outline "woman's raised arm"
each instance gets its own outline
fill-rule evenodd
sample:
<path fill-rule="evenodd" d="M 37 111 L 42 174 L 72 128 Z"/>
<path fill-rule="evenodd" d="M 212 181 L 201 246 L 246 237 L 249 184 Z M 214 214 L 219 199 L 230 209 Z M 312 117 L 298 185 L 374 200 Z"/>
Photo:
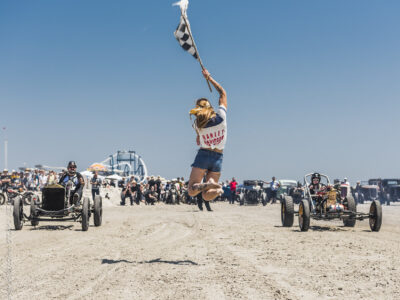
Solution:
<path fill-rule="evenodd" d="M 207 80 L 211 82 L 220 95 L 219 102 L 220 107 L 221 105 L 227 108 L 227 97 L 226 92 L 223 88 L 218 82 L 214 80 L 208 71 L 209 70 L 203 69 L 202 74 L 203 72 L 203 75 L 206 79 Z"/>

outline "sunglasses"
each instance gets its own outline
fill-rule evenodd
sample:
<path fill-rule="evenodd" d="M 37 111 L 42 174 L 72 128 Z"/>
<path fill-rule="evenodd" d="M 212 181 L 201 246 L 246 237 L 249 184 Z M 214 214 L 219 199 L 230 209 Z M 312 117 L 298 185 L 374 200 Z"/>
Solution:
<path fill-rule="evenodd" d="M 67 169 L 75 169 L 77 168 L 72 166 Z"/>

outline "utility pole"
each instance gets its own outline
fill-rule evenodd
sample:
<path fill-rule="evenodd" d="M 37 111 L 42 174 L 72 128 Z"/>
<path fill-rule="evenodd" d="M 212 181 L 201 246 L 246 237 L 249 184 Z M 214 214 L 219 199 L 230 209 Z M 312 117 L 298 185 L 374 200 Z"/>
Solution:
<path fill-rule="evenodd" d="M 4 138 L 5 139 L 4 142 L 4 168 L 7 169 L 8 169 L 8 141 L 7 137 L 6 128 L 7 127 L 3 126 Z"/>

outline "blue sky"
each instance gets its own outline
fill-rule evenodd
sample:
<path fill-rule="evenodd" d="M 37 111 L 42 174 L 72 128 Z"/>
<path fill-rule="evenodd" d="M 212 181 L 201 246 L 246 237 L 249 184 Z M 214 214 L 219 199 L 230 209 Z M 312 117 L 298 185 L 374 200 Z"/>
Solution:
<path fill-rule="evenodd" d="M 222 178 L 270 178 L 273 174 L 279 178 L 300 179 L 305 172 L 317 170 L 338 178 L 347 177 L 352 180 L 374 177 L 400 177 L 399 140 L 400 78 L 399 1 L 340 0 L 332 1 L 231 1 L 191 0 L 188 12 L 194 36 L 205 65 L 228 92 L 228 141 L 225 152 Z M 7 126 L 9 145 L 9 169 L 35 164 L 64 165 L 73 158 L 83 170 L 92 162 L 101 160 L 118 149 L 133 149 L 142 155 L 151 173 L 165 177 L 188 176 L 196 151 L 195 138 L 188 114 L 196 98 L 206 96 L 216 103 L 218 98 L 215 92 L 210 94 L 197 62 L 180 48 L 172 34 L 179 21 L 179 9 L 171 6 L 173 1 L 154 1 L 50 0 L 20 1 L 2 0 L 0 6 L 0 126 Z M 1 149 L 0 167 L 5 166 Z"/>

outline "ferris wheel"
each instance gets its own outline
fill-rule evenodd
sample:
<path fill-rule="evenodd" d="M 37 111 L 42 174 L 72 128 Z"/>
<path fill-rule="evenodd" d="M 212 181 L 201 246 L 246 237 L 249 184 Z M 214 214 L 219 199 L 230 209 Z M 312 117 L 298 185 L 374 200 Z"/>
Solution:
<path fill-rule="evenodd" d="M 118 151 L 107 158 L 101 163 L 106 166 L 108 170 L 119 175 L 124 176 L 134 176 L 138 182 L 143 182 L 148 175 L 147 168 L 145 163 L 141 156 L 134 151 L 129 150 L 129 151 L 124 150 L 122 151 Z"/>

